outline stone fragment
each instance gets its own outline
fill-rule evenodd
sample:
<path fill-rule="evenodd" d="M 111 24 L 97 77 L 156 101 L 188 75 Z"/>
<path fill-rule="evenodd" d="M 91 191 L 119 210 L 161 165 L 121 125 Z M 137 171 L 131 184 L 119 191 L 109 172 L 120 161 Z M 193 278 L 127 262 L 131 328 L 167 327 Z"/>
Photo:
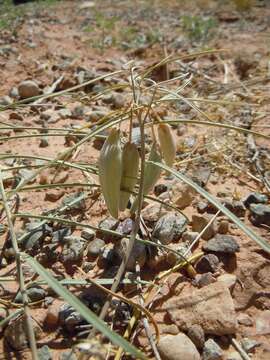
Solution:
<path fill-rule="evenodd" d="M 194 344 L 192 342 L 184 333 L 180 333 L 177 335 L 169 335 L 162 337 L 157 345 L 158 350 L 161 356 L 162 360 L 200 360 L 200 355 Z"/>
<path fill-rule="evenodd" d="M 219 224 L 218 225 L 218 233 L 223 234 L 227 234 L 229 230 L 229 222 L 226 220 L 221 220 Z"/>
<path fill-rule="evenodd" d="M 206 334 L 223 335 L 235 333 L 237 326 L 236 315 L 233 300 L 227 287 L 221 283 L 217 282 L 199 289 L 195 289 L 186 294 L 182 294 L 176 298 L 170 299 L 166 303 L 165 308 L 171 320 L 183 331 L 187 331 L 192 325 L 197 324 L 202 327 Z"/>
<path fill-rule="evenodd" d="M 103 241 L 108 241 L 118 239 L 118 236 L 116 235 L 111 234 L 108 232 L 106 231 L 115 231 L 117 227 L 119 222 L 115 219 L 112 217 L 108 217 L 99 222 L 98 228 L 99 226 L 99 229 L 96 235 L 101 239 L 105 240 Z"/>
<path fill-rule="evenodd" d="M 154 203 L 147 205 L 142 211 L 142 216 L 144 220 L 150 223 L 153 223 L 158 221 L 160 217 L 161 217 L 167 213 L 167 212 L 163 205 L 162 207 L 161 205 L 156 203 Z"/>
<path fill-rule="evenodd" d="M 211 220 L 212 217 L 207 214 L 200 215 L 196 214 L 193 214 L 192 217 L 192 231 L 198 232 L 199 233 L 208 225 Z M 214 237 L 217 231 L 216 222 L 214 221 L 204 232 L 202 235 L 202 237 L 204 240 L 208 240 Z"/>
<path fill-rule="evenodd" d="M 270 333 L 270 310 L 266 310 L 262 312 L 256 317 L 256 333 L 260 335 L 269 335 Z"/>
<path fill-rule="evenodd" d="M 95 231 L 91 229 L 84 229 L 83 231 L 82 229 L 81 236 L 82 238 L 86 240 L 91 241 L 95 238 Z"/>
<path fill-rule="evenodd" d="M 61 255 L 61 259 L 64 263 L 75 262 L 82 260 L 83 254 L 85 247 L 85 243 L 82 238 L 74 236 L 69 236 L 64 239 L 66 243 L 64 247 Z"/>
<path fill-rule="evenodd" d="M 211 252 L 222 253 L 232 254 L 239 251 L 240 248 L 234 237 L 229 235 L 217 234 L 214 238 L 210 239 L 207 243 L 203 245 L 203 250 L 207 252 Z"/>
<path fill-rule="evenodd" d="M 202 256 L 196 265 L 196 270 L 201 273 L 210 272 L 214 273 L 218 270 L 219 266 L 219 260 L 217 256 L 213 254 L 209 254 Z"/>
<path fill-rule="evenodd" d="M 174 202 L 180 210 L 184 209 L 191 204 L 195 197 L 195 191 L 189 186 L 185 184 L 184 185 L 182 184 L 176 183 L 178 184 L 173 185 L 172 190 L 172 198 L 176 200 Z"/>
<path fill-rule="evenodd" d="M 89 246 L 88 244 L 87 252 L 87 256 L 90 258 L 94 258 L 98 256 L 100 254 L 101 250 L 105 245 L 105 241 L 101 239 L 97 238 L 90 242 Z"/>
<path fill-rule="evenodd" d="M 222 359 L 222 350 L 220 347 L 213 339 L 209 338 L 204 344 L 202 360 L 217 360 Z"/>
<path fill-rule="evenodd" d="M 63 189 L 62 191 L 56 190 L 52 190 L 48 191 L 45 195 L 45 201 L 55 202 L 56 201 L 60 199 L 65 193 L 65 192 Z"/>
<path fill-rule="evenodd" d="M 22 99 L 33 97 L 39 95 L 40 91 L 40 90 L 37 84 L 33 81 L 29 80 L 24 80 L 26 81 L 22 81 L 18 86 L 18 89 L 19 97 Z"/>
<path fill-rule="evenodd" d="M 216 280 L 212 274 L 213 273 L 207 272 L 209 273 L 197 274 L 196 275 L 194 281 L 195 285 L 201 288 L 210 284 L 216 282 Z"/>
<path fill-rule="evenodd" d="M 252 204 L 266 204 L 268 200 L 268 196 L 267 195 L 256 192 L 252 192 L 254 193 L 251 193 L 243 199 L 243 203 L 247 209 Z"/>
<path fill-rule="evenodd" d="M 188 330 L 187 334 L 188 336 L 196 346 L 198 349 L 202 349 L 204 345 L 205 341 L 205 336 L 203 328 L 199 325 L 197 324 L 193 324 L 195 325 L 191 325 L 191 326 Z"/>
<path fill-rule="evenodd" d="M 136 270 L 135 269 L 136 263 L 138 263 L 141 269 L 143 267 L 146 261 L 146 250 L 145 245 L 137 241 L 136 241 L 133 247 L 130 258 L 129 259 L 126 266 L 127 270 L 132 271 Z M 123 259 L 126 253 L 127 253 L 127 249 L 129 241 L 130 240 L 126 238 L 122 238 L 120 242 L 116 248 L 116 250 L 118 253 L 119 257 Z"/>
<path fill-rule="evenodd" d="M 163 244 L 165 245 L 170 243 L 175 240 L 178 240 L 181 236 L 185 229 L 187 225 L 187 218 L 181 214 L 169 213 L 160 218 L 156 224 L 153 231 L 152 236 L 155 241 L 159 241 Z"/>
<path fill-rule="evenodd" d="M 263 224 L 266 225 L 270 226 L 270 206 L 261 204 L 251 204 L 250 207 L 250 220 L 254 225 L 259 226 Z"/>

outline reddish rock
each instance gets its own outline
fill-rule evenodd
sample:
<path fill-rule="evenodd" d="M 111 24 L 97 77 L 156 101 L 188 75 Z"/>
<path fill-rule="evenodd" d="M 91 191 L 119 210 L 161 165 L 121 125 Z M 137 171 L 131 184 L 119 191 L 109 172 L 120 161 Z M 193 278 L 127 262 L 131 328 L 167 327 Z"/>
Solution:
<path fill-rule="evenodd" d="M 227 286 L 221 283 L 217 282 L 199 289 L 196 289 L 190 292 L 171 299 L 166 303 L 165 307 L 171 320 L 183 331 L 187 331 L 192 325 L 197 324 L 201 326 L 207 335 L 208 334 L 221 335 L 232 334 L 236 332 L 237 324 L 233 300 Z"/>

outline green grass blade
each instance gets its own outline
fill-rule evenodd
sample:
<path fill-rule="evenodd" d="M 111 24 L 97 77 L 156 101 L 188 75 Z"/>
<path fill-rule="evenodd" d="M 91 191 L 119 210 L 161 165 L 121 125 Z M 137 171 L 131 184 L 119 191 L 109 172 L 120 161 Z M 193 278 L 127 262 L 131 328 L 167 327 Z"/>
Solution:
<path fill-rule="evenodd" d="M 189 185 L 201 195 L 214 205 L 218 209 L 231 220 L 248 236 L 252 239 L 268 253 L 270 253 L 270 245 L 262 238 L 255 233 L 249 228 L 237 217 L 217 200 L 215 197 L 208 193 L 208 192 L 198 185 L 185 175 L 161 163 L 155 162 L 151 162 L 161 168 L 169 172 L 175 176 L 175 177 Z"/>
<path fill-rule="evenodd" d="M 42 277 L 53 290 L 73 307 L 77 311 L 83 316 L 85 320 L 92 324 L 94 328 L 101 332 L 105 336 L 111 340 L 114 344 L 120 346 L 137 359 L 141 359 L 145 360 L 148 358 L 135 347 L 119 335 L 111 330 L 106 324 L 105 322 L 101 320 L 76 297 L 55 279 L 52 275 L 47 272 L 45 268 L 41 265 L 32 257 L 26 254 L 22 254 L 22 258 Z"/>

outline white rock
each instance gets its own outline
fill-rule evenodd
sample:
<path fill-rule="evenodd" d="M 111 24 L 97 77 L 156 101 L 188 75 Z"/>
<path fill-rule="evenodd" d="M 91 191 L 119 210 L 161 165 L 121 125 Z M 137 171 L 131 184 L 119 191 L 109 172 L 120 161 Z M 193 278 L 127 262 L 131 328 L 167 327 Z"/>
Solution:
<path fill-rule="evenodd" d="M 200 355 L 198 351 L 192 341 L 183 333 L 179 333 L 178 335 L 169 335 L 162 337 L 157 346 L 159 352 L 161 356 L 162 360 L 200 360 Z"/>

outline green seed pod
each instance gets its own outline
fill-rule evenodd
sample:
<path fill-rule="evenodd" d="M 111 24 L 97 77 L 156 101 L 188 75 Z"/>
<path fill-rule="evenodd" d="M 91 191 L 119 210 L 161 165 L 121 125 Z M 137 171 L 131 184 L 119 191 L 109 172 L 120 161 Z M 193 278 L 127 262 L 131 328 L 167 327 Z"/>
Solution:
<path fill-rule="evenodd" d="M 100 154 L 99 163 L 99 177 L 101 188 L 102 193 L 104 197 L 106 204 L 110 213 L 114 218 L 118 218 L 118 214 L 120 194 L 120 189 L 122 170 L 122 153 L 120 141 L 120 131 L 114 128 L 113 128 L 110 133 L 102 147 Z"/>
<path fill-rule="evenodd" d="M 167 166 L 172 167 L 173 164 L 175 159 L 176 153 L 176 145 L 171 129 L 169 125 L 164 123 L 160 123 L 158 126 L 158 135 L 162 156 Z"/>
<path fill-rule="evenodd" d="M 119 210 L 121 211 L 125 210 L 129 200 L 130 196 L 130 192 L 133 191 L 137 181 L 138 172 L 139 168 L 139 153 L 137 148 L 135 144 L 131 143 L 126 143 L 123 149 L 122 164 L 122 172 L 121 189 L 119 205 Z"/>
<path fill-rule="evenodd" d="M 146 163 L 144 174 L 144 178 L 143 195 L 147 195 L 152 189 L 158 180 L 160 176 L 161 172 L 161 168 L 152 164 L 148 163 Z M 157 148 L 157 144 L 155 143 L 154 142 L 151 148 L 149 156 L 148 161 L 158 162 L 162 162 L 162 160 Z M 135 212 L 138 206 L 138 197 L 137 197 L 134 202 L 132 206 L 131 211 L 133 213 Z"/>

